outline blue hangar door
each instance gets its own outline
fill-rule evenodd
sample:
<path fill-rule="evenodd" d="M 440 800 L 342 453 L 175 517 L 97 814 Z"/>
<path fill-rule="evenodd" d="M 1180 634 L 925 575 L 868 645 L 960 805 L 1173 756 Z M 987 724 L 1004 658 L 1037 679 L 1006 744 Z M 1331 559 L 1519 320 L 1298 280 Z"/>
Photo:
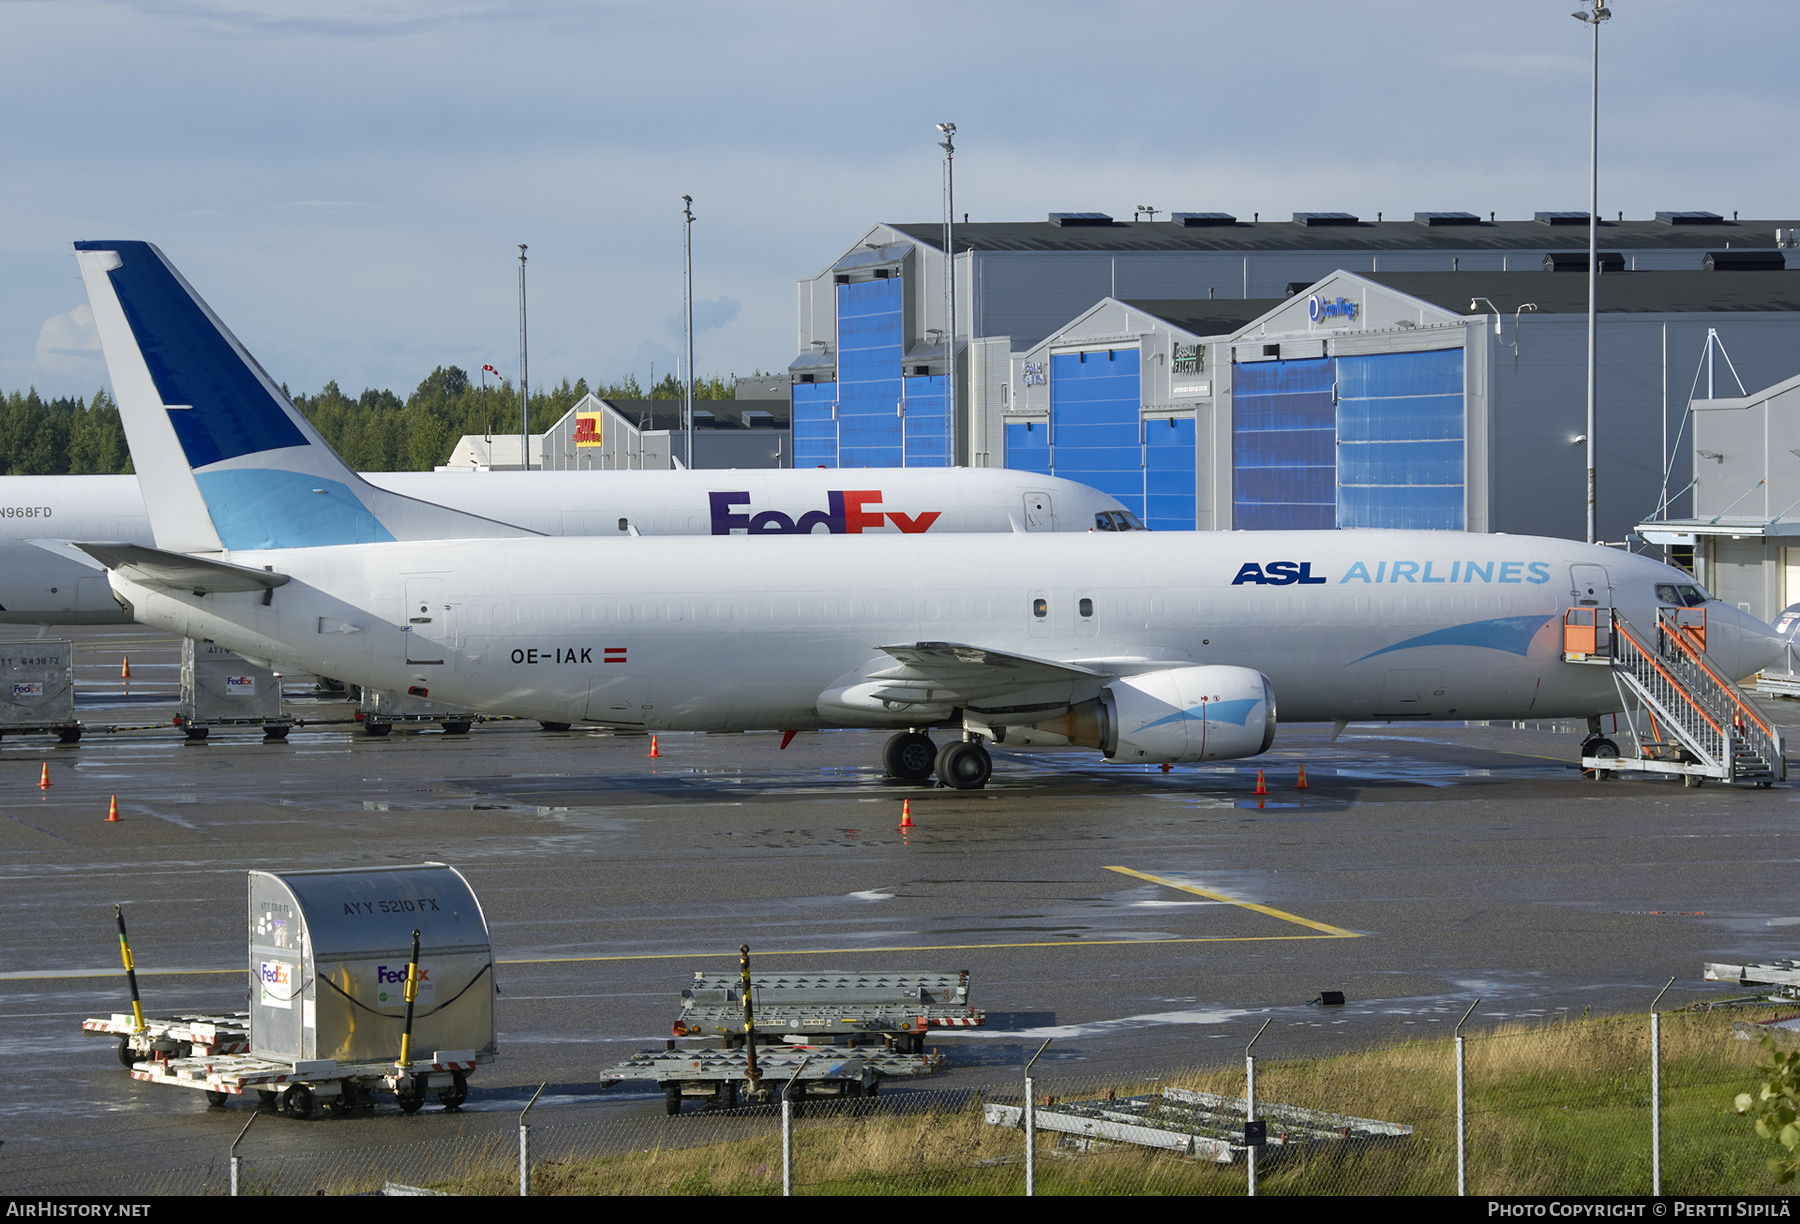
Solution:
<path fill-rule="evenodd" d="M 1145 518 L 1144 459 L 1141 419 L 1139 350 L 1134 347 L 1075 353 L 1052 354 L 1050 364 L 1050 426 L 1051 474 L 1089 485 L 1118 499 L 1141 519 Z"/>
<path fill-rule="evenodd" d="M 1247 530 L 1366 528 L 1462 530 L 1465 524 L 1465 442 L 1462 349 L 1242 363 L 1233 365 L 1233 526 Z"/>

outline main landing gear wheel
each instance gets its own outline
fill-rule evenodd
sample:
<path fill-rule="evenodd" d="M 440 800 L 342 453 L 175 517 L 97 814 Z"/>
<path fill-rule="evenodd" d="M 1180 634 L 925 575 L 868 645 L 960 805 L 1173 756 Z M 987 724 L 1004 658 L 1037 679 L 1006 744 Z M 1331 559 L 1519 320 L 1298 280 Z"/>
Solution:
<path fill-rule="evenodd" d="M 978 741 L 958 741 L 946 745 L 938 752 L 935 761 L 935 774 L 945 787 L 962 790 L 982 789 L 989 780 L 992 770 L 991 758 L 986 750 Z"/>
<path fill-rule="evenodd" d="M 929 736 L 921 732 L 907 731 L 895 734 L 886 741 L 882 751 L 882 764 L 887 777 L 908 781 L 922 781 L 931 777 L 938 750 Z"/>
<path fill-rule="evenodd" d="M 1616 743 L 1610 739 L 1602 736 L 1592 736 L 1582 742 L 1581 756 L 1585 758 L 1601 758 L 1618 759 L 1621 754 Z M 1610 777 L 1612 771 L 1603 769 L 1583 769 L 1581 775 L 1587 780 L 1605 780 Z"/>

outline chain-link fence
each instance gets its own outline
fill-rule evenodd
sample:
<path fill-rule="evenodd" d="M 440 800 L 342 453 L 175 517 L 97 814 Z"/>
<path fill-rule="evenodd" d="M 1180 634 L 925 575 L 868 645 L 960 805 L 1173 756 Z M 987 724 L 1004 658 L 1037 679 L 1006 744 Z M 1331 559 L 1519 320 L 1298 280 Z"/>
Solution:
<path fill-rule="evenodd" d="M 1748 1195 L 1777 1192 L 1764 1163 L 1770 1148 L 1732 1108 L 1735 1095 L 1754 1086 L 1761 1048 L 1742 1034 L 1745 1012 L 1682 1012 L 1660 1016 L 1660 1073 L 1653 1075 L 1650 1017 L 1577 1018 L 1468 1033 L 1465 1047 L 1460 1129 L 1456 1046 L 1449 1040 L 1414 1041 L 1333 1057 L 1282 1059 L 1271 1041 L 1258 1046 L 1253 1109 L 1263 1140 L 1248 1139 L 1245 1065 L 1104 1080 L 1067 1073 L 1060 1064 L 1035 1072 L 1029 1112 L 1022 1078 L 981 1088 L 933 1088 L 890 1082 L 876 1095 L 791 1101 L 785 1128 L 781 1101 L 695 1108 L 667 1117 L 649 1099 L 621 1104 L 614 1120 L 558 1122 L 552 1109 L 531 1115 L 528 1174 L 530 1194 L 818 1194 L 1101 1194 L 1330 1195 L 1456 1194 L 1461 1160 L 1468 1193 L 1482 1195 L 1644 1195 L 1659 1181 L 1664 1194 Z M 519 1194 L 522 1183 L 519 1132 L 503 1129 L 424 1143 L 281 1155 L 277 1137 L 253 1132 L 240 1152 L 240 1194 L 380 1193 Z M 224 1152 L 210 1165 L 166 1171 L 155 1193 L 228 1194 L 229 1160 Z M 1660 1097 L 1660 1154 L 1654 1141 L 1653 1102 Z"/>

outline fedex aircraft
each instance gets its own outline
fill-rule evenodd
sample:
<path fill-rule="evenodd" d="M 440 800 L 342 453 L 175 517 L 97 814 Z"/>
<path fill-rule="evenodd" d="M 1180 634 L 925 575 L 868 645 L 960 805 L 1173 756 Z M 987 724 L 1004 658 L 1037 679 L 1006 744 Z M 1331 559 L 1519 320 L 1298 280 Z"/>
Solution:
<path fill-rule="evenodd" d="M 546 535 L 791 534 L 804 531 L 831 534 L 1005 532 L 1019 524 L 1029 531 L 1113 531 L 1142 529 L 1137 519 L 1116 499 L 1070 480 L 1000 469 L 912 469 L 855 472 L 821 469 L 717 471 L 500 472 L 474 471 L 367 473 L 362 478 L 380 489 L 441 504 Z M 29 544 L 37 538 L 97 539 L 145 545 L 154 543 L 137 476 L 0 476 L 0 624 L 129 624 L 100 571 L 73 556 L 48 553 Z"/>
<path fill-rule="evenodd" d="M 150 514 L 154 547 L 87 540 L 70 545 L 106 567 L 113 592 L 141 622 L 285 665 L 499 713 L 647 730 L 892 727 L 882 763 L 894 776 L 979 788 L 992 772 L 985 741 L 1087 746 L 1118 762 L 1183 762 L 1251 757 L 1271 746 L 1278 720 L 1590 718 L 1620 709 L 1609 670 L 1561 663 L 1559 613 L 1569 605 L 1612 606 L 1647 624 L 1660 603 L 1705 602 L 1689 576 L 1647 559 L 1561 539 L 1399 531 L 946 535 L 776 535 L 753 546 L 708 535 L 558 539 L 372 486 L 345 466 L 154 246 L 140 242 L 78 242 L 77 254 Z M 1780 644 L 1767 624 L 1712 601 L 1708 649 L 1736 677 L 1778 657 Z"/>

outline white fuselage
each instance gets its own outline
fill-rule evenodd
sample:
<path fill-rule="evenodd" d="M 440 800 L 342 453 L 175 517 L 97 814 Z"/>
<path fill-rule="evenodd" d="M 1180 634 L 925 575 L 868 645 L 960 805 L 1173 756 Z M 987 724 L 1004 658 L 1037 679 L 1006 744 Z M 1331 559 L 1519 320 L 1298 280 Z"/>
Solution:
<path fill-rule="evenodd" d="M 363 477 L 380 488 L 554 536 L 778 534 L 814 514 L 809 530 L 850 535 L 1009 532 L 1015 522 L 1027 530 L 1088 531 L 1098 515 L 1125 511 L 1118 500 L 1075 482 L 1005 469 L 767 470 L 698 471 L 510 472 L 469 471 L 368 473 Z M 36 538 L 154 544 L 149 518 L 136 476 L 0 476 L 0 623 L 41 624 L 129 623 L 108 590 L 105 574 L 66 554 L 51 553 L 27 542 Z"/>
<path fill-rule="evenodd" d="M 753 544 L 705 537 L 419 542 L 232 553 L 230 562 L 292 576 L 270 595 L 170 593 L 111 576 L 140 621 L 288 666 L 491 712 L 653 729 L 809 728 L 845 722 L 820 714 L 820 694 L 882 665 L 881 646 L 929 641 L 959 643 L 1059 662 L 1097 661 L 1117 672 L 1213 663 L 1258 670 L 1271 680 L 1282 721 L 1378 718 L 1474 719 L 1597 715 L 1620 707 L 1608 670 L 1562 663 L 1560 617 L 1580 584 L 1604 569 L 1603 595 L 1634 623 L 1654 622 L 1657 583 L 1687 578 L 1649 559 L 1563 540 L 1437 532 L 1342 531 L 838 538 L 771 538 Z M 1734 676 L 1755 669 L 1780 649 L 1767 625 L 1714 601 L 1711 652 Z"/>

